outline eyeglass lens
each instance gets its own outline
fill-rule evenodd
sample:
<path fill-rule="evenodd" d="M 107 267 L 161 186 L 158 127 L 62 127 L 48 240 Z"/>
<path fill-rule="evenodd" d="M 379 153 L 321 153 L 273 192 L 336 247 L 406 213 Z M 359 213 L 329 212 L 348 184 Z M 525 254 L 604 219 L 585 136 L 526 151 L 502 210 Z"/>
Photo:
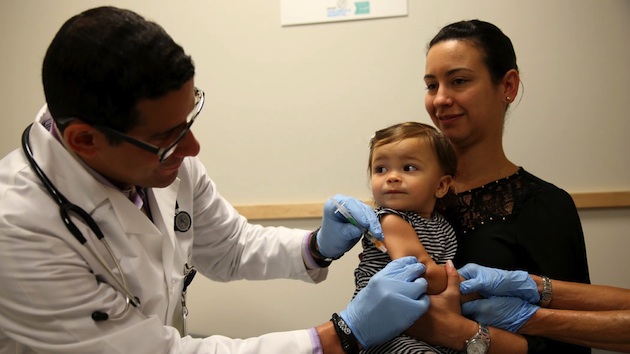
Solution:
<path fill-rule="evenodd" d="M 176 150 L 177 146 L 190 130 L 191 127 L 201 110 L 203 106 L 205 100 L 205 96 L 203 91 L 196 88 L 195 93 L 196 102 L 194 110 L 190 113 L 190 117 L 186 126 L 182 132 L 178 136 L 170 145 L 166 147 L 160 155 L 160 160 L 161 162 L 165 160 L 172 155 L 172 153 Z"/>

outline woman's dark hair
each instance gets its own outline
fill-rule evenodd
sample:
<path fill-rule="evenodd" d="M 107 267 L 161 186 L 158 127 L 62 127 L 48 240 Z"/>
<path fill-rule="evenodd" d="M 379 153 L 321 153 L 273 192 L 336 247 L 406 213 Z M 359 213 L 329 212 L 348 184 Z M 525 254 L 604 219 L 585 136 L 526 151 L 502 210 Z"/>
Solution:
<path fill-rule="evenodd" d="M 467 20 L 453 23 L 443 27 L 429 43 L 428 48 L 429 49 L 438 43 L 449 40 L 464 40 L 469 42 L 480 49 L 484 56 L 486 65 L 495 84 L 499 83 L 502 79 L 506 72 L 512 69 L 518 70 L 515 51 L 511 41 L 496 25 L 480 20 Z"/>
<path fill-rule="evenodd" d="M 53 39 L 46 53 L 42 68 L 42 80 L 48 108 L 61 130 L 68 118 L 77 118 L 89 124 L 104 125 L 124 133 L 138 124 L 139 116 L 135 109 L 139 100 L 160 98 L 169 92 L 180 88 L 194 76 L 195 70 L 192 60 L 184 51 L 158 24 L 147 20 L 132 11 L 110 7 L 98 7 L 86 11 L 71 18 L 64 23 Z"/>

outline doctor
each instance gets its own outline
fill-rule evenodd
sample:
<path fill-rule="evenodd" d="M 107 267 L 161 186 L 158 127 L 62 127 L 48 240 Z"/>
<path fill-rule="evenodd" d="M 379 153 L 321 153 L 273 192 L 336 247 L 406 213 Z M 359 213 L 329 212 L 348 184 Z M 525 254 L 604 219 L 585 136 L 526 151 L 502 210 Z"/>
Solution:
<path fill-rule="evenodd" d="M 359 230 L 339 217 L 331 204 L 325 204 L 321 230 L 311 231 L 250 225 L 219 193 L 196 156 L 201 146 L 189 129 L 199 116 L 205 100 L 203 90 L 195 87 L 193 62 L 160 26 L 126 10 L 105 7 L 88 10 L 68 20 L 56 34 L 43 60 L 42 79 L 47 103 L 23 135 L 23 147 L 0 160 L 0 353 L 352 353 L 386 340 L 408 327 L 429 307 L 425 280 L 416 280 L 425 267 L 410 257 L 393 262 L 376 276 L 346 308 L 337 314 L 323 314 L 323 324 L 309 329 L 264 335 L 257 338 L 233 339 L 218 336 L 195 338 L 185 335 L 185 288 L 196 272 L 215 280 L 291 278 L 311 282 L 323 281 L 332 260 L 338 258 L 360 239 Z M 381 229 L 370 207 L 348 197 L 336 196 L 336 200 L 345 204 L 358 221 L 382 239 Z"/>

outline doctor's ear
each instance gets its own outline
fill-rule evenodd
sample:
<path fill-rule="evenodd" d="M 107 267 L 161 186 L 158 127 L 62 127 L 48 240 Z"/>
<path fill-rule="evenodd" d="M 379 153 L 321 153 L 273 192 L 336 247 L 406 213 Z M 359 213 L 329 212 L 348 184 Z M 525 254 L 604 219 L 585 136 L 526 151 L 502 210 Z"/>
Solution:
<path fill-rule="evenodd" d="M 63 139 L 67 147 L 78 155 L 84 157 L 90 157 L 94 156 L 102 144 L 108 144 L 107 138 L 105 134 L 88 124 L 76 120 L 68 125 L 63 132 Z"/>

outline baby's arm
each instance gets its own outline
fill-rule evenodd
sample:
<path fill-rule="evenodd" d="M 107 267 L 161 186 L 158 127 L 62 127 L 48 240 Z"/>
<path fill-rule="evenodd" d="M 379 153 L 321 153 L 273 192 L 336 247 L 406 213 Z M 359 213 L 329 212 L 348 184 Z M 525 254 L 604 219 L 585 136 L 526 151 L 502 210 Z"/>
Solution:
<path fill-rule="evenodd" d="M 399 216 L 394 214 L 388 214 L 381 217 L 380 221 L 385 238 L 385 245 L 388 251 L 390 258 L 395 259 L 407 256 L 414 256 L 427 267 L 424 276 L 428 284 L 427 294 L 431 295 L 438 294 L 445 290 L 447 285 L 447 277 L 445 268 L 437 264 L 430 256 L 420 241 L 414 229 L 409 223 Z"/>

